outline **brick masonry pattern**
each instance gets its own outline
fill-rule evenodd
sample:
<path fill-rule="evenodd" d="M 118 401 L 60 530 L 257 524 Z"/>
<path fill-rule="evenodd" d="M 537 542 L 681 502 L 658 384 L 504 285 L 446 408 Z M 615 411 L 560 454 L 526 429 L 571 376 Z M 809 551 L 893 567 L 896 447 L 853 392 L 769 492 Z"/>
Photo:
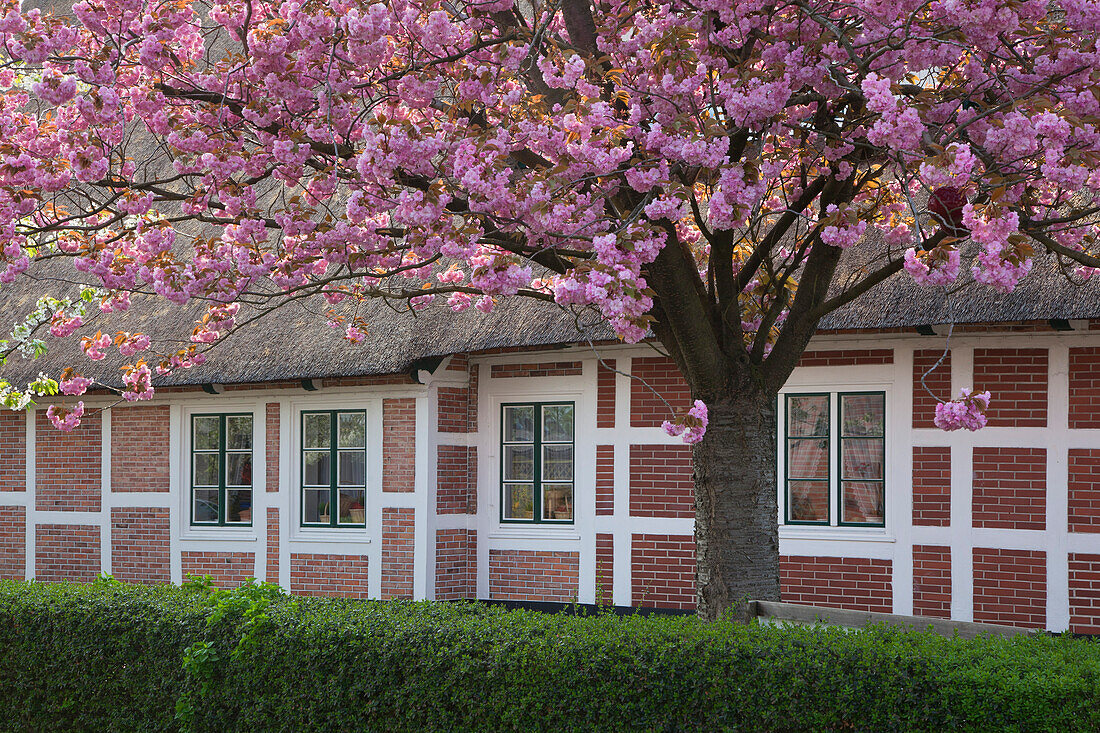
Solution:
<path fill-rule="evenodd" d="M 21 506 L 0 506 L 0 579 L 15 580 L 24 580 L 26 573 L 26 508 Z"/>
<path fill-rule="evenodd" d="M 456 529 L 440 529 L 436 531 L 436 569 L 435 586 L 436 600 L 472 599 L 476 597 L 476 561 L 477 536 L 476 530 Z"/>
<path fill-rule="evenodd" d="M 1100 347 L 1069 348 L 1069 429 L 1091 429 L 1100 428 Z"/>
<path fill-rule="evenodd" d="M 951 398 L 951 355 L 949 351 L 944 355 L 943 349 L 928 349 L 926 350 L 915 350 L 913 358 L 913 401 L 912 424 L 913 428 L 934 428 L 935 407 L 938 400 L 947 400 Z M 943 361 L 930 372 L 928 372 L 942 357 Z M 929 394 L 928 389 L 934 394 Z"/>
<path fill-rule="evenodd" d="M 989 390 L 994 396 L 987 411 L 988 425 L 992 427 L 1045 427 L 1047 423 L 1048 395 L 1048 350 L 1035 348 L 1010 348 L 986 349 L 974 349 L 973 378 L 975 392 Z"/>
<path fill-rule="evenodd" d="M 512 364 L 493 364 L 490 371 L 490 377 L 495 379 L 504 378 L 556 377 L 567 376 L 580 376 L 582 372 L 582 364 L 578 361 L 561 361 L 555 362 Z"/>
<path fill-rule="evenodd" d="M 632 375 L 631 386 L 630 423 L 632 427 L 659 427 L 663 421 L 672 418 L 669 406 L 676 412 L 688 409 L 691 405 L 690 393 L 687 384 L 671 359 L 660 356 L 652 357 L 636 357 L 631 360 L 631 369 Z"/>
<path fill-rule="evenodd" d="M 597 428 L 615 428 L 616 381 L 616 359 L 604 359 L 597 362 Z"/>
<path fill-rule="evenodd" d="M 684 445 L 630 445 L 630 516 L 694 518 L 694 491 L 691 447 Z"/>
<path fill-rule="evenodd" d="M 36 509 L 40 511 L 83 511 L 96 512 L 101 510 L 101 414 L 92 412 L 85 415 L 80 426 L 68 433 L 55 429 L 46 417 L 45 410 L 37 410 L 35 455 Z"/>
<path fill-rule="evenodd" d="M 409 598 L 413 597 L 414 567 L 414 524 L 415 510 L 411 508 L 383 508 L 382 513 L 382 564 L 381 595 L 382 599 Z"/>
<path fill-rule="evenodd" d="M 98 526 L 80 525 L 40 524 L 35 527 L 36 546 L 35 551 L 35 579 L 44 582 L 76 581 L 81 582 L 91 582 L 97 578 L 102 568 L 100 549 L 101 531 Z"/>
<path fill-rule="evenodd" d="M 609 533 L 597 533 L 596 538 L 596 566 L 595 589 L 595 600 L 598 605 L 607 606 L 613 605 L 614 571 L 614 535 Z"/>
<path fill-rule="evenodd" d="M 275 507 L 268 507 L 267 512 L 266 564 L 266 580 L 270 583 L 280 583 L 280 534 L 279 509 Z"/>
<path fill-rule="evenodd" d="M 293 593 L 323 596 L 358 598 L 369 598 L 369 557 L 356 555 L 292 553 L 290 557 L 291 589 Z"/>
<path fill-rule="evenodd" d="M 491 599 L 525 601 L 570 602 L 577 598 L 579 589 L 579 552 L 497 549 L 489 549 L 489 587 Z"/>
<path fill-rule="evenodd" d="M 892 613 L 892 561 L 885 559 L 850 558 L 815 556 L 782 556 L 780 560 L 781 598 L 786 602 L 876 612 Z"/>
<path fill-rule="evenodd" d="M 1046 553 L 1041 551 L 1013 550 L 996 548 L 973 548 L 974 596 L 974 621 L 1039 628 L 1046 626 Z"/>
<path fill-rule="evenodd" d="M 1068 528 L 1070 532 L 1091 533 L 1100 533 L 1100 449 L 1070 449 L 1068 457 Z"/>
<path fill-rule="evenodd" d="M 973 451 L 973 488 L 972 511 L 973 527 L 1039 530 L 1045 529 L 1046 509 L 1046 450 L 1041 448 L 1003 448 L 975 447 Z"/>
<path fill-rule="evenodd" d="M 216 586 L 220 588 L 236 588 L 255 576 L 255 554 L 250 552 L 182 551 L 181 556 L 182 575 L 211 576 Z"/>
<path fill-rule="evenodd" d="M 844 350 L 820 351 L 808 351 L 804 352 L 798 363 L 797 367 L 842 366 L 861 366 L 893 364 L 893 349 L 846 349 Z"/>
<path fill-rule="evenodd" d="M 631 539 L 632 604 L 649 607 L 680 609 L 692 609 L 696 607 L 695 573 L 696 567 L 694 538 L 690 535 L 634 534 Z"/>
<path fill-rule="evenodd" d="M 950 546 L 914 545 L 913 550 L 913 615 L 950 619 L 951 614 L 951 557 Z"/>
<path fill-rule="evenodd" d="M 1100 635 L 1100 554 L 1089 554 L 1071 553 L 1068 558 L 1069 568 L 1070 612 L 1070 630 L 1077 633 Z"/>
<path fill-rule="evenodd" d="M 411 492 L 415 490 L 415 468 L 416 404 L 414 398 L 389 398 L 383 400 L 383 492 Z"/>
<path fill-rule="evenodd" d="M 170 475 L 168 458 L 170 447 L 170 408 L 166 405 L 116 407 L 111 409 L 111 490 L 115 492 L 170 492 Z"/>
<path fill-rule="evenodd" d="M 117 507 L 111 509 L 111 570 L 113 577 L 123 582 L 152 584 L 170 582 L 170 530 L 169 509 L 161 507 Z"/>
<path fill-rule="evenodd" d="M 26 490 L 26 438 L 27 420 L 26 413 L 16 413 L 5 409 L 0 414 L 0 444 L 4 450 L 4 466 L 0 474 L 0 491 L 11 491 L 22 492 Z"/>
<path fill-rule="evenodd" d="M 596 449 L 595 482 L 595 515 L 600 516 L 611 516 L 614 512 L 614 446 L 604 445 L 598 445 Z"/>
<path fill-rule="evenodd" d="M 436 514 L 476 514 L 477 500 L 476 468 L 477 464 L 477 447 L 473 447 L 441 445 L 437 447 Z"/>
<path fill-rule="evenodd" d="M 280 403 L 267 403 L 265 408 L 266 472 L 267 492 L 279 492 L 280 475 L 279 470 L 280 444 Z"/>
<path fill-rule="evenodd" d="M 946 447 L 934 447 L 914 446 L 913 451 L 913 470 L 912 489 L 913 493 L 912 524 L 920 526 L 950 526 L 950 474 L 951 464 L 950 449 Z"/>

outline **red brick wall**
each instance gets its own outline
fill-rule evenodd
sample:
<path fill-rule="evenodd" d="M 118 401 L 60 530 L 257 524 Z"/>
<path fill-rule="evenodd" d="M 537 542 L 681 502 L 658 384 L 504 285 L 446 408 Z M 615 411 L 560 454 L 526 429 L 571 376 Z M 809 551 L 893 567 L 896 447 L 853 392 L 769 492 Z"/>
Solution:
<path fill-rule="evenodd" d="M 694 486 L 692 476 L 691 447 L 684 445 L 630 445 L 630 516 L 671 517 L 694 518 Z"/>
<path fill-rule="evenodd" d="M 169 434 L 170 418 L 168 405 L 117 407 L 111 409 L 111 490 L 115 492 L 166 492 L 170 490 L 169 452 L 170 444 Z"/>
<path fill-rule="evenodd" d="M 1044 628 L 1046 624 L 1046 553 L 1042 551 L 1013 550 L 990 548 L 974 548 L 973 555 L 974 589 L 974 621 L 1028 627 Z"/>
<path fill-rule="evenodd" d="M 293 553 L 290 557 L 291 571 L 291 591 L 297 594 L 355 598 L 369 598 L 368 573 L 368 557 L 356 555 L 314 554 Z"/>
<path fill-rule="evenodd" d="M 266 582 L 280 584 L 280 549 L 279 545 L 280 539 L 279 509 L 274 507 L 268 507 L 267 512 L 266 566 Z"/>
<path fill-rule="evenodd" d="M 438 412 L 437 421 L 437 428 L 439 432 L 465 433 L 469 431 L 470 389 L 466 387 L 439 387 L 437 403 Z"/>
<path fill-rule="evenodd" d="M 923 526 L 950 526 L 950 470 L 951 466 L 950 449 L 945 447 L 918 447 L 913 447 L 913 477 L 912 481 L 913 499 L 913 524 Z"/>
<path fill-rule="evenodd" d="M 170 582 L 170 534 L 169 509 L 161 507 L 119 507 L 111 509 L 111 536 L 112 576 L 121 581 L 147 584 Z"/>
<path fill-rule="evenodd" d="M 1070 616 L 1070 630 L 1074 632 L 1100 635 L 1100 554 L 1083 554 L 1071 553 L 1068 558 L 1069 566 Z"/>
<path fill-rule="evenodd" d="M 1045 427 L 1047 422 L 1048 374 L 1048 351 L 1044 348 L 1023 349 L 975 349 L 973 379 L 975 391 L 989 390 L 993 395 L 987 413 L 989 427 Z"/>
<path fill-rule="evenodd" d="M 182 573 L 185 579 L 187 575 L 211 576 L 219 588 L 237 588 L 255 576 L 255 554 L 250 552 L 183 551 L 181 559 Z"/>
<path fill-rule="evenodd" d="M 925 377 L 925 372 L 932 368 L 945 352 L 940 348 L 914 351 L 913 378 L 913 403 L 912 424 L 913 428 L 934 428 L 934 418 L 937 399 L 946 401 L 955 396 L 951 394 L 951 355 L 949 351 L 939 365 Z M 925 387 L 934 394 L 935 398 L 926 391 Z M 924 385 L 920 384 L 923 376 Z"/>
<path fill-rule="evenodd" d="M 441 529 L 436 531 L 436 556 L 435 595 L 438 600 L 472 599 L 476 597 L 476 549 L 477 535 L 475 530 L 457 529 Z"/>
<path fill-rule="evenodd" d="M 55 429 L 46 417 L 45 410 L 36 410 L 36 509 L 59 511 L 99 511 L 101 507 L 101 421 L 99 413 L 88 411 L 77 428 L 68 433 Z"/>
<path fill-rule="evenodd" d="M 975 447 L 973 453 L 973 527 L 1045 530 L 1046 504 L 1046 450 L 1039 448 L 1001 448 Z"/>
<path fill-rule="evenodd" d="M 1070 449 L 1069 453 L 1068 478 L 1068 529 L 1072 532 L 1100 533 L 1100 449 Z"/>
<path fill-rule="evenodd" d="M 611 533 L 599 533 L 596 537 L 596 557 L 595 602 L 600 605 L 608 606 L 613 605 L 613 593 L 614 537 Z"/>
<path fill-rule="evenodd" d="M 476 514 L 476 466 L 477 462 L 476 447 L 438 445 L 436 509 L 437 514 Z"/>
<path fill-rule="evenodd" d="M 383 400 L 383 492 L 411 492 L 415 490 L 415 442 L 416 420 L 414 398 L 392 398 Z"/>
<path fill-rule="evenodd" d="M 596 447 L 595 512 L 597 516 L 609 516 L 613 514 L 614 506 L 614 446 L 601 445 Z"/>
<path fill-rule="evenodd" d="M 804 352 L 798 363 L 797 367 L 882 365 L 893 363 L 893 349 L 847 349 L 845 350 L 819 351 L 808 351 Z"/>
<path fill-rule="evenodd" d="M 0 579 L 17 580 L 25 580 L 26 568 L 26 508 L 21 506 L 0 506 Z"/>
<path fill-rule="evenodd" d="M 493 549 L 489 550 L 489 583 L 490 597 L 494 599 L 523 601 L 570 602 L 576 600 L 579 590 L 579 552 Z"/>
<path fill-rule="evenodd" d="M 411 508 L 384 508 L 382 512 L 382 562 L 381 595 L 382 599 L 401 598 L 411 598 L 413 594 L 414 552 L 414 524 L 415 510 Z"/>
<path fill-rule="evenodd" d="M 674 415 L 654 390 L 664 398 L 676 413 L 689 409 L 692 402 L 687 384 L 671 359 L 660 356 L 653 357 L 637 357 L 632 359 L 631 373 L 635 378 L 631 380 L 631 427 L 659 427 L 664 420 L 672 419 Z"/>
<path fill-rule="evenodd" d="M 951 557 L 950 546 L 913 545 L 913 615 L 949 619 L 951 615 Z"/>
<path fill-rule="evenodd" d="M 1074 429 L 1100 428 L 1100 347 L 1069 348 L 1069 428 Z"/>
<path fill-rule="evenodd" d="M 265 439 L 266 443 L 266 480 L 268 492 L 277 492 L 279 488 L 280 477 L 279 472 L 280 442 L 280 403 L 266 403 Z"/>
<path fill-rule="evenodd" d="M 35 571 L 34 578 L 39 581 L 48 582 L 70 581 L 89 582 L 97 578 L 102 569 L 100 550 L 100 527 L 87 525 L 71 525 L 41 524 L 36 526 Z"/>
<path fill-rule="evenodd" d="M 0 414 L 0 444 L 3 448 L 4 466 L 0 474 L 0 491 L 26 491 L 26 412 L 15 413 L 4 409 Z"/>
<path fill-rule="evenodd" d="M 470 370 L 469 387 L 468 392 L 469 396 L 467 410 L 467 419 L 466 432 L 477 432 L 478 428 L 478 404 L 479 382 L 479 365 L 473 364 Z"/>
<path fill-rule="evenodd" d="M 694 538 L 690 535 L 633 534 L 631 546 L 632 580 L 632 603 L 637 606 L 682 609 L 693 609 L 696 604 L 695 571 L 696 567 Z"/>
<path fill-rule="evenodd" d="M 892 612 L 892 560 L 881 559 L 799 556 L 782 556 L 780 560 L 781 598 L 785 602 L 876 612 Z"/>
<path fill-rule="evenodd" d="M 490 373 L 491 378 L 553 377 L 564 376 L 580 376 L 582 372 L 581 361 L 560 361 L 555 362 L 513 364 L 493 364 Z"/>
<path fill-rule="evenodd" d="M 597 428 L 615 428 L 616 371 L 616 359 L 605 359 L 597 362 Z"/>

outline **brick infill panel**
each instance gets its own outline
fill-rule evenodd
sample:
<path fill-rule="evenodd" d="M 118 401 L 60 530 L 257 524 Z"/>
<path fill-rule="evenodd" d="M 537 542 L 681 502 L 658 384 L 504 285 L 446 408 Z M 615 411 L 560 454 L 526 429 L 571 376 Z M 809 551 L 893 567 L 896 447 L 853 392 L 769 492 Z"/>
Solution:
<path fill-rule="evenodd" d="M 616 359 L 604 359 L 597 362 L 597 428 L 615 428 L 616 382 Z"/>
<path fill-rule="evenodd" d="M 1031 530 L 1045 530 L 1046 514 L 1046 450 L 1041 448 L 1003 448 L 975 447 L 973 451 L 973 488 L 972 511 L 973 527 Z"/>
<path fill-rule="evenodd" d="M 69 433 L 55 429 L 47 418 L 44 410 L 36 410 L 35 480 L 36 488 L 35 506 L 38 511 L 77 511 L 98 512 L 101 508 L 101 470 L 102 450 L 100 413 L 88 411 L 82 419 L 82 424 Z"/>
<path fill-rule="evenodd" d="M 280 447 L 280 403 L 267 403 L 265 407 L 265 429 L 266 489 L 269 493 L 279 491 L 280 476 L 279 469 Z"/>
<path fill-rule="evenodd" d="M 1048 350 L 1044 348 L 992 349 L 979 348 L 974 351 L 973 383 L 975 391 L 989 390 L 992 394 L 990 405 L 986 412 L 989 427 L 1045 427 L 1047 423 L 1048 395 Z"/>
<path fill-rule="evenodd" d="M 414 568 L 414 524 L 415 510 L 411 508 L 382 508 L 382 562 L 381 599 L 412 598 L 413 594 Z"/>
<path fill-rule="evenodd" d="M 461 433 L 469 432 L 470 388 L 464 386 L 458 387 L 440 386 L 437 392 L 437 428 L 438 432 Z"/>
<path fill-rule="evenodd" d="M 275 507 L 268 507 L 267 512 L 266 564 L 266 582 L 280 584 L 280 534 L 279 509 Z"/>
<path fill-rule="evenodd" d="M 0 506 L 0 580 L 24 580 L 26 576 L 26 508 L 22 506 Z"/>
<path fill-rule="evenodd" d="M 26 442 L 27 416 L 25 412 L 13 412 L 4 409 L 0 414 L 0 443 L 4 448 L 4 466 L 0 473 L 0 491 L 24 492 L 26 488 Z"/>
<path fill-rule="evenodd" d="M 949 619 L 951 615 L 951 550 L 948 546 L 913 545 L 913 615 Z"/>
<path fill-rule="evenodd" d="M 579 590 L 579 552 L 489 549 L 489 581 L 490 597 L 494 599 L 520 601 L 570 602 L 576 600 Z"/>
<path fill-rule="evenodd" d="M 1068 428 L 1073 429 L 1093 429 L 1100 428 L 1100 347 L 1069 348 L 1069 419 Z"/>
<path fill-rule="evenodd" d="M 477 537 L 476 530 L 457 529 L 440 529 L 436 531 L 436 545 L 435 596 L 437 600 L 448 600 L 471 599 L 476 598 L 476 553 Z"/>
<path fill-rule="evenodd" d="M 690 446 L 680 445 L 631 445 L 629 470 L 630 516 L 694 518 L 694 491 L 692 453 Z"/>
<path fill-rule="evenodd" d="M 935 409 L 938 402 L 951 400 L 951 355 L 949 351 L 945 354 L 943 349 L 915 350 L 913 360 L 913 397 L 912 428 L 934 428 Z"/>
<path fill-rule="evenodd" d="M 1046 555 L 1044 551 L 1013 550 L 994 548 L 973 548 L 974 595 L 974 621 L 1038 628 L 1046 627 L 1047 582 Z"/>
<path fill-rule="evenodd" d="M 596 562 L 595 599 L 597 604 L 603 606 L 613 605 L 614 572 L 614 535 L 609 533 L 597 533 L 596 538 Z"/>
<path fill-rule="evenodd" d="M 181 567 L 183 576 L 191 575 L 200 576 L 211 576 L 216 586 L 220 588 L 237 588 L 255 577 L 255 553 L 247 552 L 183 551 L 181 555 Z"/>
<path fill-rule="evenodd" d="M 1068 555 L 1070 603 L 1070 630 L 1076 633 L 1100 635 L 1100 554 L 1090 554 L 1072 553 Z"/>
<path fill-rule="evenodd" d="M 1071 449 L 1068 453 L 1068 528 L 1069 532 L 1090 533 L 1100 533 L 1100 449 Z"/>
<path fill-rule="evenodd" d="M 45 582 L 75 581 L 80 582 L 91 582 L 97 578 L 102 569 L 101 556 L 101 531 L 99 526 L 83 525 L 38 524 L 35 528 L 35 580 Z"/>
<path fill-rule="evenodd" d="M 383 472 L 382 491 L 387 492 L 411 492 L 415 490 L 416 398 L 388 398 L 383 400 Z"/>
<path fill-rule="evenodd" d="M 632 603 L 636 606 L 693 610 L 696 605 L 695 573 L 696 567 L 694 536 L 687 535 L 634 534 L 631 539 Z"/>
<path fill-rule="evenodd" d="M 831 557 L 827 556 L 780 556 L 781 597 L 784 602 L 875 612 L 892 613 L 892 561 L 884 559 Z"/>
<path fill-rule="evenodd" d="M 844 349 L 829 351 L 805 351 L 796 366 L 801 367 L 844 366 L 861 366 L 893 364 L 893 349 Z"/>
<path fill-rule="evenodd" d="M 636 357 L 631 360 L 631 382 L 630 423 L 632 427 L 660 427 L 663 421 L 672 419 L 675 415 L 690 408 L 692 402 L 688 385 L 671 359 L 661 356 L 653 357 Z"/>
<path fill-rule="evenodd" d="M 146 584 L 170 582 L 170 530 L 169 509 L 162 507 L 117 507 L 111 509 L 111 538 L 112 576 L 121 581 Z"/>
<path fill-rule="evenodd" d="M 951 489 L 950 485 L 951 471 L 951 460 L 950 449 L 946 447 L 931 447 L 915 446 L 913 450 L 913 469 L 912 488 L 913 492 L 912 519 L 913 524 L 919 526 L 950 526 Z"/>
<path fill-rule="evenodd" d="M 476 514 L 476 447 L 441 445 L 437 447 L 436 472 L 436 514 Z"/>
<path fill-rule="evenodd" d="M 609 516 L 614 514 L 614 446 L 606 445 L 600 445 L 596 447 L 595 486 L 595 512 L 597 516 Z"/>
<path fill-rule="evenodd" d="M 111 409 L 111 491 L 116 492 L 170 492 L 169 449 L 170 408 L 166 405 L 116 407 Z"/>
<path fill-rule="evenodd" d="M 559 361 L 555 362 L 513 364 L 495 364 L 491 366 L 490 377 L 494 379 L 506 378 L 541 377 L 581 376 L 582 370 L 582 363 L 578 361 Z"/>
<path fill-rule="evenodd" d="M 291 571 L 291 592 L 297 594 L 354 598 L 369 598 L 369 575 L 368 568 L 369 560 L 368 556 L 354 555 L 292 553 L 290 557 Z"/>

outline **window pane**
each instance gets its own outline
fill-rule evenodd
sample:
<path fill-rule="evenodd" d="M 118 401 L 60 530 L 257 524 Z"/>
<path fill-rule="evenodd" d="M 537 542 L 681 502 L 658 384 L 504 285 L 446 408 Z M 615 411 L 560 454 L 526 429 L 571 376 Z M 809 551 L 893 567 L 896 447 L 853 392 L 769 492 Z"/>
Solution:
<path fill-rule="evenodd" d="M 787 400 L 787 433 L 789 437 L 827 436 L 829 432 L 829 401 L 827 395 L 790 395 Z"/>
<path fill-rule="evenodd" d="M 506 519 L 534 519 L 533 498 L 533 486 L 529 484 L 506 484 L 504 494 L 504 515 Z"/>
<path fill-rule="evenodd" d="M 219 450 L 219 416 L 202 416 L 193 418 L 193 450 Z"/>
<path fill-rule="evenodd" d="M 828 479 L 828 439 L 794 439 L 788 441 L 787 476 L 791 479 Z"/>
<path fill-rule="evenodd" d="M 884 441 L 880 438 L 868 439 L 846 439 L 842 440 L 841 465 L 843 479 L 871 479 L 878 480 L 883 478 L 884 462 Z"/>
<path fill-rule="evenodd" d="M 227 492 L 226 523 L 251 523 L 252 515 L 252 494 L 251 490 L 229 489 Z"/>
<path fill-rule="evenodd" d="M 543 440 L 549 442 L 573 442 L 573 405 L 550 405 L 543 407 Z"/>
<path fill-rule="evenodd" d="M 304 417 L 304 448 L 327 448 L 330 444 L 331 420 L 329 413 L 307 413 Z"/>
<path fill-rule="evenodd" d="M 829 486 L 828 481 L 791 481 L 788 486 L 789 495 L 788 502 L 789 520 L 801 522 L 828 522 Z"/>
<path fill-rule="evenodd" d="M 326 451 L 305 451 L 303 455 L 303 484 L 307 486 L 330 486 L 330 453 Z"/>
<path fill-rule="evenodd" d="M 339 442 L 337 447 L 344 448 L 363 448 L 365 444 L 365 414 L 361 412 L 354 412 L 350 413 L 339 413 L 338 418 Z"/>
<path fill-rule="evenodd" d="M 196 453 L 193 457 L 194 459 L 192 486 L 208 486 L 217 487 L 219 484 L 219 453 Z"/>
<path fill-rule="evenodd" d="M 534 438 L 534 406 L 514 406 L 504 408 L 504 442 L 532 442 Z"/>
<path fill-rule="evenodd" d="M 880 437 L 884 435 L 884 394 L 868 394 L 866 395 L 845 395 L 841 396 L 842 436 L 876 436 Z"/>
<path fill-rule="evenodd" d="M 226 486 L 239 486 L 252 487 L 252 453 L 226 453 L 226 460 L 227 467 L 226 480 Z"/>
<path fill-rule="evenodd" d="M 350 451 L 340 451 L 338 455 L 338 486 L 360 487 L 365 485 L 365 454 L 363 450 L 354 450 Z"/>
<path fill-rule="evenodd" d="M 573 520 L 573 484 L 543 484 L 543 518 L 553 520 Z"/>
<path fill-rule="evenodd" d="M 216 523 L 218 520 L 218 511 L 219 493 L 217 489 L 211 490 L 207 489 L 205 490 L 195 490 L 194 494 L 193 521 L 197 523 Z"/>
<path fill-rule="evenodd" d="M 252 416 L 228 416 L 226 429 L 227 437 L 226 448 L 229 450 L 251 450 L 252 446 L 253 428 Z"/>
<path fill-rule="evenodd" d="M 842 483 L 842 510 L 841 521 L 846 523 L 884 524 L 884 482 L 863 482 L 847 481 Z"/>
<path fill-rule="evenodd" d="M 321 490 L 313 489 L 307 489 L 304 493 L 304 521 L 307 523 L 321 523 L 328 524 L 330 520 L 329 507 L 329 499 L 330 497 L 328 489 Z"/>
<path fill-rule="evenodd" d="M 542 468 L 542 480 L 547 481 L 573 481 L 573 445 L 547 445 L 543 447 Z"/>
<path fill-rule="evenodd" d="M 365 523 L 364 493 L 363 489 L 353 490 L 344 489 L 339 492 L 339 513 L 338 522 L 341 524 L 361 524 Z"/>
<path fill-rule="evenodd" d="M 534 445 L 521 445 L 517 446 L 504 446 L 504 480 L 509 481 L 532 481 L 534 477 L 534 469 L 533 465 L 534 451 Z"/>

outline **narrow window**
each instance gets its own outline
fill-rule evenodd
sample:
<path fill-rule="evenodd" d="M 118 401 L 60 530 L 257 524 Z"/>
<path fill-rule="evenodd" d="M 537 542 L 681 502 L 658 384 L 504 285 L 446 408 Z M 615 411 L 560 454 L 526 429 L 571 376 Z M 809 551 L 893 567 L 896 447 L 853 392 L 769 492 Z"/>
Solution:
<path fill-rule="evenodd" d="M 253 455 L 253 416 L 249 414 L 205 414 L 192 416 L 191 443 L 191 524 L 196 525 L 221 526 L 251 526 L 253 489 L 252 475 Z"/>
<path fill-rule="evenodd" d="M 529 403 L 502 405 L 502 522 L 521 522 L 572 523 L 574 516 L 574 405 L 570 403 Z"/>
<path fill-rule="evenodd" d="M 365 491 L 366 469 L 365 432 L 366 424 L 365 411 L 311 411 L 302 413 L 302 458 L 301 462 L 302 526 L 350 527 L 365 527 Z"/>
<path fill-rule="evenodd" d="M 787 395 L 786 408 L 786 488 L 787 522 L 794 524 L 829 524 L 830 488 L 829 452 L 830 409 L 829 394 Z"/>
<path fill-rule="evenodd" d="M 841 393 L 839 397 L 840 453 L 839 469 L 840 493 L 839 504 L 840 524 L 884 526 L 885 516 L 884 510 L 885 458 L 885 395 L 881 393 Z"/>

